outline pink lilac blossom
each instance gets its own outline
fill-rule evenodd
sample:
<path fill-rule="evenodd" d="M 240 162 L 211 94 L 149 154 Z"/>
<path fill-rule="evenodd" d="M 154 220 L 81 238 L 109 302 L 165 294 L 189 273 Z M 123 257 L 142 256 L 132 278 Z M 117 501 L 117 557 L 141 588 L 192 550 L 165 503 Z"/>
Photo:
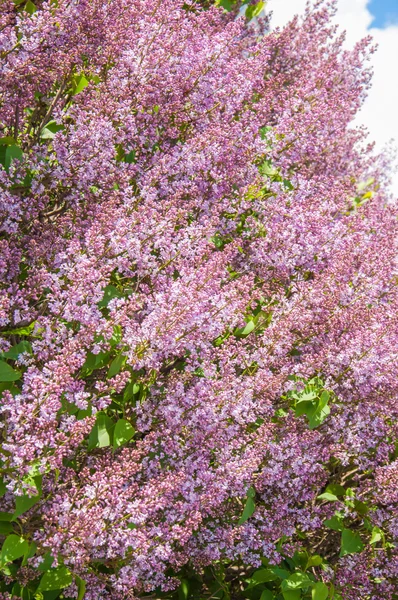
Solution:
<path fill-rule="evenodd" d="M 315 500 L 338 472 L 343 482 L 353 470 L 354 485 L 375 504 L 374 523 L 384 527 L 392 544 L 397 537 L 397 466 L 391 460 L 397 437 L 397 207 L 388 193 L 388 159 L 374 156 L 363 132 L 349 127 L 371 83 L 366 61 L 372 49 L 367 39 L 349 53 L 342 48 L 343 38 L 329 22 L 333 7 L 321 2 L 281 30 L 263 36 L 215 8 L 186 10 L 181 0 L 154 2 L 135 0 L 37 2 L 37 11 L 31 15 L 5 0 L 0 18 L 0 136 L 22 152 L 0 171 L 0 350 L 5 353 L 20 340 L 31 341 L 31 350 L 10 363 L 22 379 L 2 388 L 0 457 L 6 491 L 0 500 L 2 512 L 13 511 L 17 496 L 34 492 L 29 477 L 33 467 L 42 477 L 41 500 L 20 517 L 22 533 L 37 544 L 37 555 L 29 559 L 31 579 L 46 552 L 86 582 L 86 598 L 126 598 L 161 587 L 165 591 L 179 584 L 170 574 L 191 563 L 198 570 L 219 560 L 240 560 L 257 567 L 264 556 L 276 564 L 281 556 L 276 543 L 283 537 L 293 549 L 300 544 L 298 532 L 317 542 L 322 537 L 331 508 Z M 332 559 L 334 584 L 344 599 L 386 598 L 398 593 L 396 549 L 375 557 L 369 553 Z M 318 374 L 332 395 L 331 414 L 312 432 L 304 416 L 296 417 L 286 404 L 290 375 L 306 379 Z M 97 412 L 116 422 L 121 417 L 135 427 L 135 437 L 121 447 L 89 447 Z M 257 508 L 251 518 L 239 525 L 247 491 L 254 488 Z M 258 324 L 249 335 L 241 331 L 261 308 Z M 67 594 L 78 597 L 74 583 Z"/>

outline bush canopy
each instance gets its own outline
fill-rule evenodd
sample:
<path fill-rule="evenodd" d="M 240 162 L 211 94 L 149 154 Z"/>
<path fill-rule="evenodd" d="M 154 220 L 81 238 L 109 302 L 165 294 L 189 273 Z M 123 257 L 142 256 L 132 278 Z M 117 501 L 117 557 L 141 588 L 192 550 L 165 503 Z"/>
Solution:
<path fill-rule="evenodd" d="M 179 0 L 2 0 L 0 18 L 0 429 L 0 545 L 0 599 L 51 600 L 57 598 L 85 600 L 146 598 L 282 600 L 385 600 L 398 598 L 397 293 L 397 207 L 388 194 L 388 158 L 375 157 L 364 132 L 349 126 L 370 85 L 369 39 L 347 52 L 332 20 L 333 6 L 321 1 L 280 30 L 269 32 L 260 15 L 264 3 L 243 3 L 240 18 L 235 2 L 197 3 Z"/>

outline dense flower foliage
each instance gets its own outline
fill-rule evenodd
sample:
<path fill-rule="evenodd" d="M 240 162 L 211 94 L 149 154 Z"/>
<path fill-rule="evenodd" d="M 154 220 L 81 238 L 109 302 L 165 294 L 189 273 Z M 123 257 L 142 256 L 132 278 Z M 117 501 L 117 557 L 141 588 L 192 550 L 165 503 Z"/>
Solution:
<path fill-rule="evenodd" d="M 51 599 L 58 597 L 92 600 L 143 597 L 285 599 L 390 599 L 398 597 L 397 392 L 398 297 L 396 264 L 397 208 L 388 194 L 387 159 L 374 157 L 363 132 L 348 127 L 368 90 L 370 74 L 366 67 L 369 39 L 348 53 L 330 20 L 333 7 L 321 3 L 281 31 L 266 34 L 220 9 L 177 0 L 51 0 L 37 3 L 3 0 L 0 18 L 0 272 L 1 509 L 0 598 Z"/>

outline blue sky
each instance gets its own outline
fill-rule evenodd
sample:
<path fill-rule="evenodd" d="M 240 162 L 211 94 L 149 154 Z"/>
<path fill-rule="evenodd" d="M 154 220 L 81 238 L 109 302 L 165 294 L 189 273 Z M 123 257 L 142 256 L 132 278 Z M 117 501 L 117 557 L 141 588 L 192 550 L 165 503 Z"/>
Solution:
<path fill-rule="evenodd" d="M 378 46 L 378 51 L 371 56 L 371 64 L 374 70 L 373 85 L 363 106 L 353 124 L 365 126 L 369 133 L 369 140 L 376 141 L 376 150 L 380 152 L 391 139 L 395 140 L 397 171 L 392 173 L 392 192 L 398 201 L 398 81 L 396 64 L 398 55 L 398 0 L 337 0 L 337 13 L 334 21 L 340 26 L 340 31 L 345 30 L 346 34 L 345 46 L 350 49 L 358 41 L 370 33 L 374 41 Z M 303 14 L 307 0 L 271 0 L 267 6 L 274 13 L 271 23 L 275 26 L 282 26 L 296 14 Z"/>
<path fill-rule="evenodd" d="M 371 0 L 368 5 L 368 9 L 374 18 L 374 19 L 371 25 L 373 27 L 382 28 L 389 24 L 394 23 L 398 23 L 398 0 Z"/>

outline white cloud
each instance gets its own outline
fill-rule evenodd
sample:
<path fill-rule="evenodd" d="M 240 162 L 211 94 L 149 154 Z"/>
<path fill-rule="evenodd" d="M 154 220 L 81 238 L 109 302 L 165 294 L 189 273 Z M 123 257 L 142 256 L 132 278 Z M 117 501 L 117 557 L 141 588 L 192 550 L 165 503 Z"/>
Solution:
<path fill-rule="evenodd" d="M 350 46 L 370 33 L 378 45 L 378 51 L 372 56 L 372 63 L 374 70 L 373 86 L 363 107 L 356 119 L 356 124 L 363 124 L 369 129 L 369 139 L 376 141 L 377 149 L 381 149 L 393 138 L 398 146 L 398 24 L 392 24 L 383 29 L 369 28 L 373 18 L 367 7 L 369 0 L 338 0 L 338 9 L 336 17 L 336 21 L 347 34 L 347 45 Z M 296 14 L 301 14 L 305 11 L 306 0 L 273 0 L 268 7 L 273 12 L 272 27 L 282 26 L 286 23 Z M 398 173 L 393 178 L 393 192 L 398 197 Z"/>

